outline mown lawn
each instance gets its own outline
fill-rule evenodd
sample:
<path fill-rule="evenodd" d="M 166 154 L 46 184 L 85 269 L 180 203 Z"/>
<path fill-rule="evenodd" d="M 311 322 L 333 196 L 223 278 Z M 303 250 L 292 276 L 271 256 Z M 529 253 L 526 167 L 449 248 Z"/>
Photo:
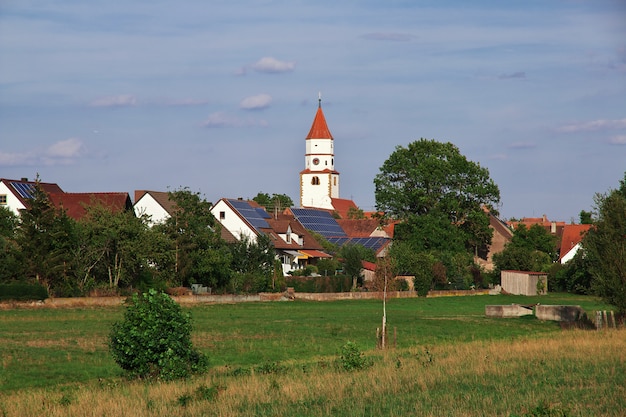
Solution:
<path fill-rule="evenodd" d="M 232 369 L 274 363 L 313 363 L 337 358 L 340 347 L 348 341 L 353 341 L 365 351 L 374 351 L 376 344 L 376 328 L 381 326 L 382 300 L 363 301 L 246 303 L 227 305 L 200 305 L 187 308 L 193 319 L 193 339 L 195 346 L 208 355 L 212 367 Z M 124 310 L 120 308 L 17 309 L 0 311 L 0 351 L 3 359 L 0 374 L 0 393 L 31 388 L 63 386 L 113 378 L 121 374 L 108 352 L 107 339 L 111 324 L 122 317 Z M 509 340 L 522 337 L 540 337 L 561 331 L 557 323 L 539 321 L 533 318 L 505 319 L 491 319 L 484 316 L 485 304 L 579 304 L 589 313 L 610 308 L 595 298 L 562 294 L 551 294 L 539 297 L 505 296 L 482 296 L 400 299 L 389 300 L 387 304 L 389 343 L 398 349 L 415 348 L 475 341 Z"/>

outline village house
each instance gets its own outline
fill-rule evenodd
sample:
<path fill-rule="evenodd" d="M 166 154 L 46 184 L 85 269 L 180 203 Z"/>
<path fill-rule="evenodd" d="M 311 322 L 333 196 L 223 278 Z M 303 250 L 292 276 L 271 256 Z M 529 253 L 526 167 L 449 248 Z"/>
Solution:
<path fill-rule="evenodd" d="M 87 213 L 87 207 L 100 206 L 116 212 L 132 210 L 132 202 L 128 193 L 120 192 L 69 193 L 64 192 L 57 184 L 34 181 L 29 181 L 26 177 L 19 180 L 0 179 L 0 206 L 5 206 L 17 215 L 30 206 L 30 202 L 35 196 L 37 185 L 46 194 L 54 207 L 65 212 L 67 216 L 75 220 L 81 220 Z"/>

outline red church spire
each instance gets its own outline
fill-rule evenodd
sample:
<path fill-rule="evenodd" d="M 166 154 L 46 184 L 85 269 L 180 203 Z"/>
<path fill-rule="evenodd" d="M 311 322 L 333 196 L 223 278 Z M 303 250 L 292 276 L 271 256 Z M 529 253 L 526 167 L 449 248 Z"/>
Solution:
<path fill-rule="evenodd" d="M 333 139 L 333 138 L 327 125 L 321 106 L 321 93 L 319 96 L 319 102 L 317 112 L 314 119 L 312 126 L 306 138 L 307 139 Z"/>

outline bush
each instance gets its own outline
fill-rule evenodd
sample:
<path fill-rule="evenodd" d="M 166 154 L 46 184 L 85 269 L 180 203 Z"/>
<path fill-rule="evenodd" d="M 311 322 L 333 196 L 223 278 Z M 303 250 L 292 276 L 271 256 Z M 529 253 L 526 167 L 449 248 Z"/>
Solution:
<path fill-rule="evenodd" d="M 372 363 L 366 359 L 361 351 L 355 343 L 349 341 L 341 347 L 341 351 L 340 362 L 344 370 L 349 371 L 360 370 L 366 368 Z"/>
<path fill-rule="evenodd" d="M 15 301 L 19 301 L 44 300 L 48 298 L 48 292 L 45 286 L 38 283 L 16 282 L 0 284 L 0 300 Z"/>
<path fill-rule="evenodd" d="M 193 349 L 191 341 L 191 325 L 189 315 L 182 312 L 182 308 L 166 294 L 155 290 L 150 291 L 141 295 L 134 294 L 129 302 L 122 321 L 114 323 L 110 334 L 109 347 L 115 362 L 132 377 L 147 378 L 157 378 L 165 380 L 184 378 L 193 373 L 205 371 L 208 365 L 207 358 L 201 353 Z"/>

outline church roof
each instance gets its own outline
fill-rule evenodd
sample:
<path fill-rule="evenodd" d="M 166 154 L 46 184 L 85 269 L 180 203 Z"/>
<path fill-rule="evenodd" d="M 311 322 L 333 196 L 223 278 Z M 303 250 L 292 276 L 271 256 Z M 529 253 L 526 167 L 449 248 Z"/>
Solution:
<path fill-rule="evenodd" d="M 320 102 L 311 128 L 306 138 L 307 139 L 333 139 L 333 138 L 327 125 L 321 106 L 321 102 Z"/>

